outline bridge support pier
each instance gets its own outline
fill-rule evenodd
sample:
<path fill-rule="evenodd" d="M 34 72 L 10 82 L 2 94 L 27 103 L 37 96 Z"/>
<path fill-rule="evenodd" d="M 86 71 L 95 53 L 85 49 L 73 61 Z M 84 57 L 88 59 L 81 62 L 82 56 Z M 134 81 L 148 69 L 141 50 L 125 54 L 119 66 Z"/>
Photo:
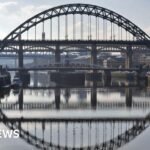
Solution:
<path fill-rule="evenodd" d="M 33 73 L 34 81 L 33 79 L 34 82 L 33 83 L 35 87 L 38 85 L 38 73 L 39 72 L 35 71 Z M 36 55 L 33 59 L 34 65 L 37 65 L 37 58 Z"/>
<path fill-rule="evenodd" d="M 19 68 L 23 68 L 23 44 L 21 42 L 21 36 L 20 34 L 18 39 L 19 41 L 19 45 L 18 58 L 18 64 Z"/>
<path fill-rule="evenodd" d="M 132 67 L 132 54 L 133 56 L 132 46 L 127 46 L 126 58 L 125 67 L 127 69 L 133 68 Z"/>
<path fill-rule="evenodd" d="M 110 86 L 111 84 L 111 71 L 109 70 L 104 70 L 103 78 L 104 82 L 104 86 Z"/>
<path fill-rule="evenodd" d="M 18 97 L 19 105 L 19 109 L 20 111 L 23 110 L 23 89 L 21 89 L 19 94 Z"/>
<path fill-rule="evenodd" d="M 91 105 L 92 109 L 96 109 L 97 105 L 97 92 L 96 85 L 96 81 L 93 81 L 93 87 L 91 89 Z"/>
<path fill-rule="evenodd" d="M 57 43 L 56 47 L 55 56 L 55 63 L 58 64 L 59 64 L 61 60 L 60 53 L 60 47 Z"/>
<path fill-rule="evenodd" d="M 125 89 L 126 103 L 126 107 L 131 108 L 132 106 L 132 88 L 129 87 Z"/>
<path fill-rule="evenodd" d="M 34 80 L 33 84 L 36 88 L 38 85 L 38 75 L 37 71 L 34 71 L 33 74 L 34 79 L 33 82 Z"/>
<path fill-rule="evenodd" d="M 23 45 L 21 44 L 19 45 L 18 58 L 18 64 L 19 68 L 23 68 Z"/>
<path fill-rule="evenodd" d="M 91 58 L 91 64 L 93 65 L 97 65 L 97 49 L 96 44 L 94 44 L 92 45 Z"/>
<path fill-rule="evenodd" d="M 55 91 L 55 105 L 57 110 L 61 109 L 60 108 L 60 96 L 61 92 L 59 88 L 56 88 Z"/>

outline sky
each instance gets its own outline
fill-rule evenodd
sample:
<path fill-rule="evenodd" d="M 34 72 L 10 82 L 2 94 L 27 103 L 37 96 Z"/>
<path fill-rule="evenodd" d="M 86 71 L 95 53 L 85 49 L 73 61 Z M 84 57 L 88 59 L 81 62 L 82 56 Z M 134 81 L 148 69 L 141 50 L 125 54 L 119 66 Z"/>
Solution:
<path fill-rule="evenodd" d="M 150 0 L 85 0 L 36 0 L 0 0 L 0 39 L 2 39 L 6 36 L 14 29 L 22 23 L 34 15 L 40 12 L 55 6 L 71 3 L 85 3 L 92 4 L 107 8 L 116 12 L 127 18 L 134 23 L 144 30 L 149 36 L 150 34 L 150 15 L 149 10 L 150 4 Z"/>

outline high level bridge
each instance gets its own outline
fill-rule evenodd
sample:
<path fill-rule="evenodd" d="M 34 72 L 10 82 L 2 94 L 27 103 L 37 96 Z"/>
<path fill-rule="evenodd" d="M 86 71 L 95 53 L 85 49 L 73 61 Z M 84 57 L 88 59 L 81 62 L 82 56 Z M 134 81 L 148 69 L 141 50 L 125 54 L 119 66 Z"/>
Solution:
<path fill-rule="evenodd" d="M 132 56 L 134 52 L 149 52 L 150 42 L 150 37 L 141 29 L 136 25 L 129 20 L 115 12 L 105 8 L 99 6 L 87 4 L 68 4 L 51 8 L 40 13 L 30 18 L 26 21 L 20 25 L 9 34 L 0 42 L 1 48 L 1 52 L 10 53 L 8 54 L 14 53 L 18 54 L 18 60 L 19 68 L 24 68 L 23 58 L 25 53 L 42 52 L 53 52 L 55 59 L 55 63 L 61 63 L 61 53 L 65 51 L 68 52 L 79 52 L 86 51 L 91 53 L 91 64 L 97 64 L 97 55 L 101 52 L 121 52 L 126 54 L 126 69 L 132 68 Z"/>

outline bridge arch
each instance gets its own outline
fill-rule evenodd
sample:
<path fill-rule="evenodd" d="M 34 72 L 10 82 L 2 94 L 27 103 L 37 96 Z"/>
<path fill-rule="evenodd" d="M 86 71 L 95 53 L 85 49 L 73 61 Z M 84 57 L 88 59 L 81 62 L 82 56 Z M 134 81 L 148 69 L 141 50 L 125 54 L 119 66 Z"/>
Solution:
<path fill-rule="evenodd" d="M 90 51 L 92 49 L 87 47 L 87 46 L 78 46 L 78 45 L 77 46 L 67 46 L 67 47 L 61 48 L 62 51 L 66 51 L 70 49 L 79 49 L 81 51 L 80 49 L 82 49 L 82 51 Z M 77 50 L 75 50 L 75 53 Z M 69 51 L 68 52 L 69 52 Z"/>
<path fill-rule="evenodd" d="M 149 127 L 149 123 L 146 122 L 146 120 L 136 121 L 135 122 L 133 121 L 131 126 L 130 126 L 124 131 L 117 131 L 121 133 L 116 136 L 114 134 L 113 137 L 110 137 L 110 140 L 103 141 L 102 143 L 98 143 L 95 145 L 90 145 L 92 146 L 86 145 L 87 146 L 84 145 L 79 148 L 66 145 L 67 146 L 61 145 L 58 141 L 58 144 L 50 140 L 50 142 L 47 141 L 44 137 L 42 138 L 38 136 L 36 129 L 36 123 L 38 123 L 33 121 L 33 122 L 35 125 L 35 133 L 31 132 L 30 132 L 29 128 L 25 129 L 21 126 L 21 123 L 24 123 L 24 118 L 22 118 L 18 121 L 12 122 L 14 121 L 10 121 L 8 117 L 3 113 L 1 109 L 0 110 L 0 116 L 4 121 L 4 125 L 10 129 L 13 130 L 19 130 L 19 132 L 20 138 L 21 138 L 29 144 L 37 148 L 44 149 L 50 148 L 66 150 L 65 149 L 75 150 L 82 149 L 117 149 L 123 146 L 128 143 L 134 139 L 139 135 L 145 130 Z M 67 132 L 68 128 L 68 124 L 72 124 L 70 125 L 79 123 L 81 127 L 84 123 L 87 123 L 90 131 L 92 122 L 87 122 L 69 121 L 62 122 L 58 121 L 51 122 L 42 120 L 44 121 L 39 120 L 38 122 L 42 124 L 42 126 L 45 126 L 45 123 L 49 123 L 50 128 L 51 132 L 50 132 L 52 135 L 52 126 L 53 122 L 58 128 L 61 122 L 62 123 L 67 127 L 66 130 Z M 106 122 L 105 122 L 98 121 L 93 123 L 103 123 L 105 127 L 103 128 L 106 128 Z M 122 122 L 116 122 L 112 121 L 111 124 L 120 124 L 118 123 L 122 124 Z M 27 124 L 29 123 L 31 122 L 27 122 Z M 115 128 L 112 126 L 111 126 L 111 127 Z M 65 138 L 67 138 L 66 135 Z M 127 122 L 130 123 L 132 122 Z M 107 133 L 102 133 L 105 134 Z"/>
<path fill-rule="evenodd" d="M 54 48 L 53 47 L 45 46 L 38 47 L 36 46 L 30 46 L 30 47 L 23 49 L 26 51 L 33 51 L 31 50 L 36 49 L 34 50 L 35 52 L 39 50 L 36 50 L 37 47 L 41 52 L 42 50 L 40 49 L 43 49 L 43 51 L 46 50 L 50 52 L 53 52 L 54 50 Z"/>
<path fill-rule="evenodd" d="M 141 29 L 136 25 L 129 20 L 115 12 L 105 8 L 99 6 L 87 4 L 80 4 L 76 3 L 78 4 L 68 4 L 55 7 L 48 9 L 32 17 L 23 23 L 15 29 L 9 34 L 4 39 L 4 41 L 9 40 L 14 40 L 21 36 L 24 32 L 29 31 L 30 28 L 35 27 L 35 29 L 37 25 L 41 23 L 43 23 L 43 32 L 44 30 L 44 22 L 49 19 L 51 20 L 56 17 L 59 19 L 60 16 L 75 15 L 81 15 L 81 32 L 83 32 L 82 30 L 83 30 L 82 22 L 83 20 L 82 15 L 93 16 L 97 19 L 98 18 L 102 18 L 102 19 L 114 24 L 128 32 L 135 37 L 138 37 L 139 40 L 145 40 L 150 39 L 149 35 L 148 35 Z M 68 31 L 66 31 L 66 38 L 67 40 L 68 32 Z M 96 26 L 98 26 L 98 22 L 96 22 Z M 67 27 L 67 22 L 66 24 L 66 29 Z M 82 37 L 82 33 L 81 34 L 81 39 Z M 67 21 L 67 16 L 66 19 Z M 87 39 L 90 40 L 92 39 Z"/>
<path fill-rule="evenodd" d="M 68 149 L 72 150 L 77 149 L 75 150 L 82 149 L 116 149 L 121 147 L 133 140 L 145 130 L 149 127 L 149 115 L 142 119 L 124 120 L 110 118 L 109 120 L 102 118 L 97 119 L 99 120 L 89 117 L 91 118 L 85 118 L 81 121 L 80 117 L 79 120 L 77 118 L 67 119 L 62 120 L 60 119 L 52 120 L 55 118 L 42 118 L 41 120 L 41 117 L 32 120 L 22 117 L 19 119 L 15 118 L 17 119 L 10 118 L 2 111 L 4 110 L 0 108 L 0 117 L 6 127 L 13 130 L 19 130 L 20 139 L 21 138 L 29 144 L 41 149 L 45 148 L 45 149 L 49 148 L 60 149 Z M 88 133 L 88 138 L 91 139 L 92 135 L 92 131 L 93 131 L 96 136 L 98 140 L 96 140 L 96 143 L 88 144 L 88 141 L 84 144 L 79 145 L 75 143 L 75 148 L 73 143 L 73 147 L 71 141 L 71 146 L 68 142 L 65 146 L 63 142 L 59 142 L 60 137 L 64 137 L 67 140 L 69 136 L 66 137 L 66 133 L 70 133 L 71 137 L 73 134 L 74 136 L 75 137 L 70 139 L 73 140 L 80 134 L 81 138 L 85 137 L 85 130 L 83 130 L 83 124 L 84 126 L 86 122 L 86 126 Z M 44 134 L 47 130 L 51 132 L 47 132 L 49 135 L 50 139 L 45 138 Z M 43 132 L 43 136 L 37 132 L 37 129 Z M 53 135 L 57 134 L 57 138 L 52 140 Z M 101 135 L 102 133 L 103 133 L 102 139 L 103 138 L 105 139 L 101 140 L 100 141 L 101 138 L 97 135 Z M 41 123 L 39 124 L 43 127 L 40 129 L 36 123 Z M 32 123 L 33 127 L 30 128 L 29 124 Z M 17 105 L 17 102 L 12 105 L 14 106 Z M 63 130 L 64 128 L 64 132 L 60 132 L 62 128 Z M 93 127 L 92 124 L 96 124 Z M 102 127 L 102 130 L 100 130 L 100 127 Z M 107 134 L 111 134 L 108 137 Z M 91 130 L 93 128 L 94 130 Z M 51 127 L 53 126 L 54 128 Z M 78 132 L 79 134 L 76 133 Z"/>

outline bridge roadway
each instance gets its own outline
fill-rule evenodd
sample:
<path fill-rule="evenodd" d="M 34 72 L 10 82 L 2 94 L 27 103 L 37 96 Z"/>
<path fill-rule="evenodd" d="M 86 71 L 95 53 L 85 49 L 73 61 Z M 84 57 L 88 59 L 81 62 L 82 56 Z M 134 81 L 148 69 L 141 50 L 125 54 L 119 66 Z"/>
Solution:
<path fill-rule="evenodd" d="M 74 117 L 76 118 L 68 117 L 49 117 L 51 118 L 47 117 L 21 117 L 23 116 L 19 117 L 14 117 L 4 118 L 0 118 L 0 122 L 23 122 L 21 123 L 26 122 L 54 122 L 52 123 L 57 122 L 131 122 L 135 121 L 133 122 L 146 121 L 150 121 L 150 118 L 148 114 L 145 118 L 145 116 L 129 117 L 131 116 L 127 117 L 87 117 L 89 118 L 81 117 Z"/>
<path fill-rule="evenodd" d="M 78 67 L 74 67 L 68 66 L 70 67 L 65 66 L 67 67 L 63 66 L 62 67 L 60 66 L 52 66 L 48 67 L 39 67 L 23 68 L 7 68 L 7 71 L 42 71 L 57 70 L 61 71 L 76 70 L 91 70 L 106 71 L 139 71 L 139 69 L 135 68 L 125 69 L 127 68 L 120 68 L 122 69 L 118 68 L 110 68 L 94 67 L 80 67 L 82 66 Z M 150 69 L 144 69 L 141 71 L 149 71 Z"/>
<path fill-rule="evenodd" d="M 124 121 L 128 122 L 133 121 L 137 122 L 141 121 L 145 121 L 145 117 L 127 117 L 121 118 L 123 117 L 114 117 L 116 118 L 107 117 L 109 118 L 105 117 L 106 118 L 97 117 L 93 118 L 95 117 L 89 118 L 91 117 L 87 118 L 35 118 L 29 117 L 31 118 L 21 117 L 15 118 L 11 117 L 13 118 L 8 118 L 4 120 L 5 119 L 0 118 L 0 122 L 5 122 L 3 121 L 8 122 L 6 121 L 13 122 L 23 122 L 21 123 L 26 122 L 124 122 Z M 146 118 L 147 121 L 150 121 L 150 118 Z"/>
<path fill-rule="evenodd" d="M 23 87 L 23 89 L 28 90 L 34 90 L 32 91 L 37 90 L 42 90 L 40 91 L 45 90 L 49 90 L 53 89 L 51 90 L 60 89 L 67 89 L 65 88 L 74 89 L 81 89 L 79 88 L 86 89 L 92 89 L 93 87 L 93 85 L 85 85 L 87 86 L 83 85 L 84 86 L 80 85 L 58 85 L 56 86 L 33 86 Z M 116 88 L 114 89 L 131 88 L 129 87 L 133 88 L 138 87 L 138 84 L 135 84 L 131 85 L 133 84 L 129 85 L 131 84 L 124 85 L 126 84 L 122 85 L 123 84 L 119 85 L 117 84 L 109 85 L 105 85 L 101 84 L 103 85 L 95 85 L 94 88 L 98 88 L 96 89 L 102 88 L 102 91 L 108 91 L 108 89 L 112 89 Z"/>
<path fill-rule="evenodd" d="M 19 40 L 21 41 L 15 40 L 9 40 L 5 41 L 5 44 L 1 39 L 0 42 L 0 46 L 1 44 L 12 45 L 20 45 L 18 44 L 27 45 L 29 46 L 30 44 L 31 46 L 36 45 L 40 45 L 38 46 L 45 45 L 56 45 L 58 44 L 63 46 L 68 45 L 78 45 L 76 44 L 85 45 L 90 45 L 94 44 L 101 45 L 127 45 L 140 46 L 144 45 L 145 46 L 150 46 L 150 40 L 138 40 L 134 41 L 130 40 Z"/>
<path fill-rule="evenodd" d="M 91 51 L 91 47 L 95 44 L 97 46 L 97 50 L 101 52 L 126 52 L 126 50 L 128 46 L 132 46 L 134 48 L 131 50 L 135 51 L 144 52 L 149 52 L 150 44 L 150 40 L 141 40 L 137 41 L 125 40 L 20 40 L 22 41 L 14 40 L 10 40 L 6 41 L 0 41 L 0 44 L 5 45 L 5 46 L 4 50 L 2 47 L 1 52 L 18 52 L 20 43 L 23 47 L 23 52 L 53 52 L 55 51 L 57 46 L 63 47 L 62 49 L 61 47 L 61 52 L 66 51 L 74 51 L 78 52 L 85 51 Z M 65 47 L 78 47 L 81 49 L 72 50 L 64 48 Z M 119 48 L 115 48 L 119 46 L 121 47 Z M 102 49 L 106 49 L 107 47 L 107 51 Z M 111 48 L 113 49 L 108 49 L 108 47 Z"/>

